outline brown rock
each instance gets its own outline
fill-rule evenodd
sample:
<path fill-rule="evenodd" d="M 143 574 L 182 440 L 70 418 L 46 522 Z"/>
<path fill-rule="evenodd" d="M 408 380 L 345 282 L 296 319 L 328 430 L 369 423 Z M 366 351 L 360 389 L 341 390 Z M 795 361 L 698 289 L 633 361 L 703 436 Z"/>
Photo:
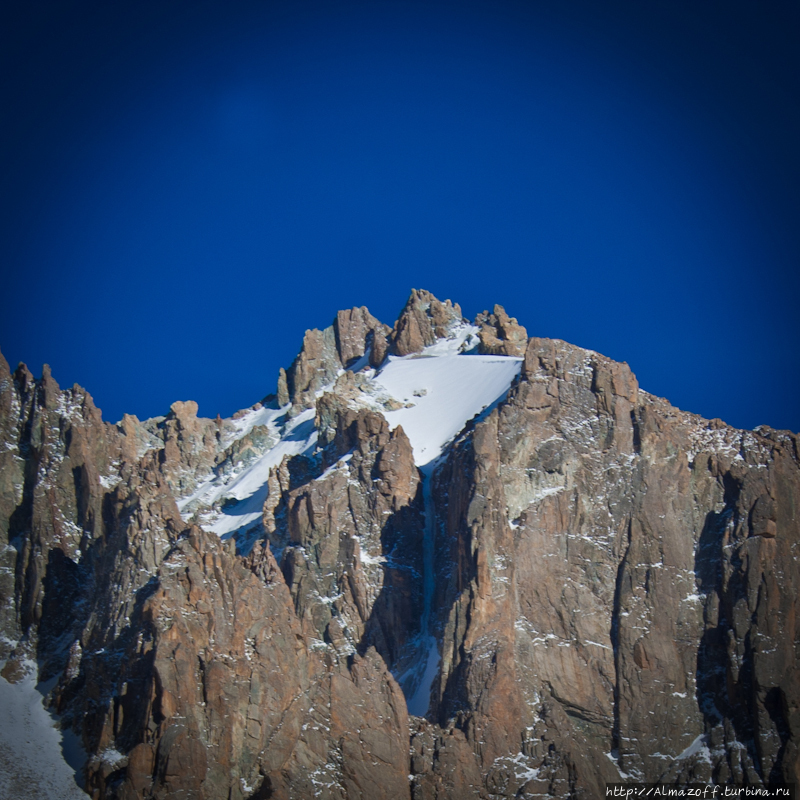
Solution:
<path fill-rule="evenodd" d="M 370 353 L 370 366 L 377 369 L 382 365 L 389 351 L 389 336 L 391 332 L 389 328 L 389 333 L 384 333 L 381 331 L 374 331 Z"/>
<path fill-rule="evenodd" d="M 348 368 L 356 361 L 364 356 L 370 347 L 374 352 L 370 362 L 377 360 L 380 356 L 379 364 L 383 359 L 381 352 L 381 343 L 385 341 L 390 329 L 371 315 L 365 307 L 361 307 L 338 312 L 333 326 L 340 360 L 343 367 Z"/>
<path fill-rule="evenodd" d="M 412 289 L 411 294 L 393 329 L 390 339 L 390 349 L 395 355 L 403 356 L 419 352 L 425 347 L 433 344 L 439 338 L 446 338 L 455 326 L 462 322 L 461 310 L 458 304 L 454 305 L 448 300 L 442 303 L 427 291 Z"/>
<path fill-rule="evenodd" d="M 480 342 L 479 353 L 486 354 L 512 356 L 520 357 L 524 356 L 527 343 L 527 330 L 519 324 L 515 318 L 510 318 L 501 305 L 495 305 L 492 313 L 485 311 L 477 316 L 475 323 L 480 329 L 478 334 Z"/>
<path fill-rule="evenodd" d="M 176 497 L 190 493 L 196 486 L 199 478 L 207 475 L 214 465 L 217 458 L 221 432 L 214 420 L 197 417 L 198 405 L 193 401 L 177 401 L 170 407 L 170 412 L 159 427 L 164 443 L 163 448 L 158 453 L 160 468 Z"/>
<path fill-rule="evenodd" d="M 282 407 L 288 404 L 291 399 L 289 394 L 287 374 L 283 367 L 280 368 L 277 390 L 277 400 L 280 406 Z"/>
<path fill-rule="evenodd" d="M 750 513 L 750 527 L 751 535 L 756 536 L 764 536 L 770 538 L 774 538 L 777 534 L 775 502 L 768 494 L 761 494 L 756 501 Z"/>
<path fill-rule="evenodd" d="M 24 680 L 29 673 L 24 664 L 20 659 L 12 656 L 8 659 L 0 672 L 0 676 L 5 679 L 8 683 L 15 684 Z"/>
<path fill-rule="evenodd" d="M 424 527 L 419 476 L 410 443 L 400 427 L 391 432 L 383 415 L 351 404 L 337 393 L 323 394 L 316 406 L 324 475 L 304 472 L 290 460 L 271 473 L 264 513 L 265 527 L 275 548 L 283 551 L 281 566 L 307 636 L 332 643 L 338 653 L 375 646 L 393 670 L 401 659 L 412 656 L 411 643 L 419 632 L 422 595 L 420 538 Z"/>
<path fill-rule="evenodd" d="M 316 392 L 324 386 L 333 382 L 342 366 L 337 349 L 334 329 L 332 325 L 322 331 L 314 329 L 305 332 L 302 349 L 286 373 L 286 381 L 289 397 L 293 405 L 299 408 L 308 408 L 313 406 Z"/>
<path fill-rule="evenodd" d="M 442 797 L 468 800 L 488 797 L 475 753 L 461 730 L 453 725 L 444 729 L 418 718 L 413 721 L 411 732 L 411 800 L 435 800 Z"/>

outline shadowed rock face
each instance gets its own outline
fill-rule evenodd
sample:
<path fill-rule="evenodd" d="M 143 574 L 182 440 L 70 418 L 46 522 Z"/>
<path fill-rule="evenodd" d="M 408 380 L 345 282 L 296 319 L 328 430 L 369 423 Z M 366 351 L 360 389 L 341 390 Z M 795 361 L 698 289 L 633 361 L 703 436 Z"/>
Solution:
<path fill-rule="evenodd" d="M 86 788 L 96 798 L 405 798 L 423 800 L 548 796 L 601 797 L 606 782 L 630 779 L 677 784 L 709 780 L 765 785 L 800 777 L 799 570 L 800 448 L 795 434 L 770 430 L 742 431 L 683 412 L 641 390 L 628 367 L 564 342 L 532 338 L 498 306 L 476 319 L 480 353 L 523 357 L 520 377 L 498 407 L 468 423 L 428 478 L 419 473 L 403 427 L 391 429 L 379 406 L 358 401 L 364 376 L 343 372 L 345 367 L 419 352 L 462 322 L 459 308 L 416 290 L 392 330 L 361 308 L 339 313 L 330 329 L 307 332 L 301 353 L 279 382 L 278 401 L 294 414 L 315 406 L 316 452 L 284 459 L 269 474 L 262 538 L 246 553 L 183 519 L 176 504 L 211 474 L 235 471 L 274 445 L 266 429 L 198 418 L 196 403 L 175 403 L 166 417 L 109 425 L 80 386 L 61 391 L 46 367 L 39 381 L 22 365 L 12 374 L 0 356 L 0 654 L 8 680 L 18 679 L 27 658 L 38 658 L 41 679 L 56 678 L 48 702 L 81 737 L 88 754 Z M 413 669 L 424 652 L 426 603 L 440 658 L 427 719 L 408 716 L 403 690 L 414 690 Z M 425 594 L 425 532 L 434 537 L 432 597 Z M 433 481 L 427 513 L 422 489 Z"/>

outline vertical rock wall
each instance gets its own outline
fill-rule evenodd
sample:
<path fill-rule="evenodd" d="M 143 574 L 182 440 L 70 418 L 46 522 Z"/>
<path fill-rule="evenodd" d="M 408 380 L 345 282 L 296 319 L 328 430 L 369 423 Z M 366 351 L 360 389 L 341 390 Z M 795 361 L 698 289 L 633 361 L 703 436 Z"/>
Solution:
<path fill-rule="evenodd" d="M 438 570 L 443 577 L 437 597 L 443 645 L 438 701 L 439 723 L 455 720 L 478 756 L 488 786 L 512 796 L 525 774 L 532 776 L 525 791 L 598 797 L 605 782 L 627 777 L 648 782 L 734 781 L 758 784 L 797 779 L 797 624 L 798 470 L 796 436 L 772 431 L 743 432 L 681 412 L 641 391 L 627 366 L 560 342 L 531 339 L 520 381 L 506 403 L 463 435 L 438 475 Z M 507 762 L 518 751 L 516 769 Z"/>

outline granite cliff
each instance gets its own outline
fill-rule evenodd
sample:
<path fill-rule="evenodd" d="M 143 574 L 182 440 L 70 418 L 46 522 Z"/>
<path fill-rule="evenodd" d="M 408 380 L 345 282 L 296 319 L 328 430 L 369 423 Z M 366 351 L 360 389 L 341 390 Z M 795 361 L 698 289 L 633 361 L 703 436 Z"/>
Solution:
<path fill-rule="evenodd" d="M 14 683 L 34 663 L 60 721 L 79 735 L 88 756 L 81 779 L 92 798 L 459 800 L 468 798 L 601 797 L 607 781 L 772 785 L 800 778 L 800 444 L 795 434 L 765 427 L 745 432 L 677 409 L 640 389 L 628 366 L 560 341 L 534 338 L 498 305 L 468 324 L 458 306 L 416 289 L 391 328 L 360 307 L 338 313 L 329 329 L 306 332 L 299 356 L 278 378 L 277 393 L 228 420 L 199 418 L 194 402 L 175 402 L 165 417 L 109 424 L 82 388 L 60 389 L 47 367 L 37 381 L 23 364 L 12 373 L 0 355 L 0 655 L 3 677 Z"/>

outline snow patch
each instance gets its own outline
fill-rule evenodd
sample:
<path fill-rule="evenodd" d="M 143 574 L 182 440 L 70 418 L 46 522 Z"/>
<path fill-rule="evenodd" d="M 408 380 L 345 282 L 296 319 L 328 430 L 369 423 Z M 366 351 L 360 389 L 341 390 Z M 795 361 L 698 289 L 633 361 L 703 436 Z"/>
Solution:
<path fill-rule="evenodd" d="M 372 381 L 397 401 L 408 406 L 396 410 L 383 412 L 392 429 L 401 426 L 411 442 L 415 461 L 418 466 L 429 464 L 441 454 L 446 445 L 460 433 L 468 421 L 495 403 L 506 394 L 521 368 L 522 359 L 512 357 L 453 354 L 449 352 L 439 355 L 436 351 L 441 345 L 437 343 L 420 354 L 400 358 L 392 357 Z"/>
<path fill-rule="evenodd" d="M 178 506 L 181 511 L 197 502 L 208 506 L 224 498 L 230 498 L 233 502 L 219 511 L 206 514 L 200 521 L 205 529 L 223 536 L 260 522 L 264 503 L 268 491 L 267 482 L 271 468 L 278 465 L 285 456 L 293 456 L 313 451 L 317 440 L 317 432 L 314 426 L 315 409 L 307 409 L 289 421 L 279 430 L 280 438 L 278 443 L 243 471 L 225 477 L 213 476 L 198 487 L 195 492 L 179 501 Z M 264 420 L 273 428 L 281 413 L 285 414 L 287 409 L 279 410 L 264 408 L 236 420 L 242 436 L 258 424 L 264 424 Z"/>
<path fill-rule="evenodd" d="M 619 753 L 615 749 L 610 752 L 605 754 L 608 759 L 615 765 L 620 776 L 622 780 L 629 780 L 632 776 L 628 773 L 624 772 L 619 765 Z"/>
<path fill-rule="evenodd" d="M 51 800 L 87 800 L 88 795 L 80 789 L 76 781 L 77 770 L 86 757 L 76 743 L 78 738 L 68 732 L 62 732 L 55 727 L 54 720 L 43 705 L 43 696 L 37 689 L 35 666 L 31 664 L 32 670 L 21 682 L 12 685 L 0 677 L 0 706 L 4 710 L 0 717 L 0 797 L 39 797 Z M 74 762 L 71 766 L 66 759 Z"/>
<path fill-rule="evenodd" d="M 676 760 L 681 760 L 701 752 L 704 749 L 708 749 L 705 743 L 705 735 L 700 733 L 689 746 L 676 757 Z"/>

